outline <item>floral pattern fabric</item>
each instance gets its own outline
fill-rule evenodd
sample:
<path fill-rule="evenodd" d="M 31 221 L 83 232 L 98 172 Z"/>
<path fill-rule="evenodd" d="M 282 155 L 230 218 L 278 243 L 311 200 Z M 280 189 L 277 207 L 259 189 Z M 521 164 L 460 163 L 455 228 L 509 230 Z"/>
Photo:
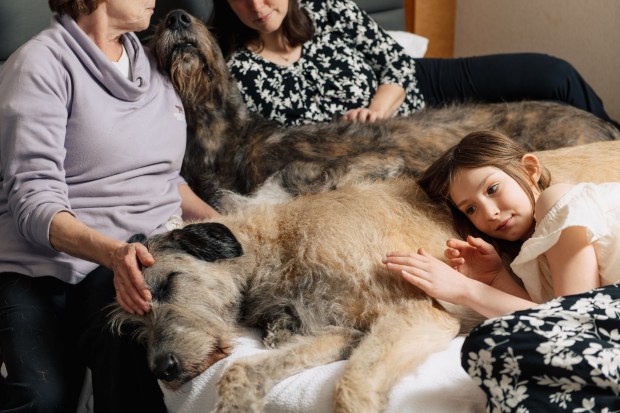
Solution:
<path fill-rule="evenodd" d="M 424 108 L 424 100 L 417 86 L 414 61 L 393 38 L 377 25 L 369 16 L 350 0 L 301 0 L 301 5 L 309 14 L 315 25 L 315 37 L 302 45 L 302 56 L 298 61 L 288 66 L 275 64 L 246 49 L 237 50 L 226 62 L 250 110 L 286 126 L 330 121 L 341 116 L 348 110 L 368 106 L 380 84 L 398 84 L 406 90 L 406 100 L 395 114 L 406 115 Z"/>
<path fill-rule="evenodd" d="M 525 413 L 570 412 L 577 413 L 594 412 L 611 413 L 620 411 L 620 285 L 613 284 L 581 294 L 557 298 L 531 309 L 487 320 L 471 332 L 464 342 L 462 353 L 462 366 L 488 396 L 487 409 L 488 413 L 511 412 Z"/>

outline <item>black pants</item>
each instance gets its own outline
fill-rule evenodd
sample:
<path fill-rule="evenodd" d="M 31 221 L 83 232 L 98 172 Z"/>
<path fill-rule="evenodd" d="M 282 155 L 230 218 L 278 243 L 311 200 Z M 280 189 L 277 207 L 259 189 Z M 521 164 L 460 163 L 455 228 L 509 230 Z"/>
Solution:
<path fill-rule="evenodd" d="M 113 273 L 101 266 L 91 273 L 79 285 L 70 285 L 51 277 L 34 278 L 12 273 L 0 273 L 0 352 L 7 368 L 8 377 L 0 383 L 0 411 L 20 412 L 75 413 L 86 365 L 92 370 L 95 413 L 150 412 L 166 412 L 162 394 L 154 377 L 148 370 L 144 348 L 133 341 L 130 334 L 116 335 L 111 332 L 107 322 L 108 305 L 114 301 Z"/>
<path fill-rule="evenodd" d="M 447 59 L 424 58 L 415 60 L 418 85 L 428 105 L 435 106 L 456 102 L 495 102 L 529 100 L 547 100 L 563 102 L 591 113 L 618 126 L 606 113 L 602 101 L 572 65 L 565 61 L 548 55 L 535 53 L 519 53 L 515 54 L 500 54 L 474 57 Z"/>

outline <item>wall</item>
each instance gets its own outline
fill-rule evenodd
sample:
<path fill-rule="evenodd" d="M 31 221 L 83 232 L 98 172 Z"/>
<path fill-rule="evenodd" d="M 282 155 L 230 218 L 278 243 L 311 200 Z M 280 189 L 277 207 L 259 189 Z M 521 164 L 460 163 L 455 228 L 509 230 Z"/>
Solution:
<path fill-rule="evenodd" d="M 455 38 L 454 57 L 494 53 L 535 51 L 554 55 L 571 62 L 590 84 L 602 99 L 608 112 L 613 119 L 620 120 L 620 0 L 457 0 L 455 23 Z"/>

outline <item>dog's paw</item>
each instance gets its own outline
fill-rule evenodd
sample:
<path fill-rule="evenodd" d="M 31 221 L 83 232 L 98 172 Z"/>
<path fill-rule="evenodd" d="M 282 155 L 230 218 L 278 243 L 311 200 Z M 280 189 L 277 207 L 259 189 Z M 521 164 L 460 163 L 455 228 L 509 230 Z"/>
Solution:
<path fill-rule="evenodd" d="M 239 405 L 238 402 L 234 405 L 226 405 L 218 401 L 214 410 L 211 411 L 211 413 L 262 413 L 264 410 L 256 410 L 246 406 Z"/>
<path fill-rule="evenodd" d="M 229 367 L 224 373 L 217 385 L 218 391 L 218 399 L 213 413 L 260 413 L 264 411 L 266 391 L 265 384 L 266 380 L 254 366 L 239 359 Z"/>
<path fill-rule="evenodd" d="M 289 330 L 284 330 L 280 329 L 274 331 L 268 330 L 268 331 L 263 340 L 263 344 L 268 348 L 277 348 L 282 343 L 288 342 L 294 334 Z"/>
<path fill-rule="evenodd" d="M 211 413 L 262 413 L 263 410 L 255 410 L 246 406 L 242 406 L 238 404 L 232 406 L 223 404 L 218 401 L 214 410 L 211 411 Z"/>
<path fill-rule="evenodd" d="M 293 305 L 287 308 L 282 308 L 278 317 L 267 324 L 263 338 L 263 344 L 268 348 L 278 348 L 283 343 L 289 342 L 295 334 L 294 331 L 300 331 L 302 325 L 296 310 Z"/>

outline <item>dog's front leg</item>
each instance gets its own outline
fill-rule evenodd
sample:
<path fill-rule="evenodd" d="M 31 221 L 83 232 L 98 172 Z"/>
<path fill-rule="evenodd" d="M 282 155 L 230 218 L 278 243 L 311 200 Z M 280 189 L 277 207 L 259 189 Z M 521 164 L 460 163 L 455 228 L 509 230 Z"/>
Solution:
<path fill-rule="evenodd" d="M 294 336 L 289 343 L 284 344 L 277 349 L 256 355 L 236 360 L 223 374 L 218 383 L 218 400 L 213 413 L 263 413 L 267 395 L 271 388 L 280 381 L 305 369 L 339 360 L 346 358 L 358 341 L 361 335 L 358 330 L 336 327 L 330 327 L 323 331 L 311 336 Z"/>
<path fill-rule="evenodd" d="M 393 307 L 384 308 L 383 315 L 373 322 L 371 329 L 351 355 L 342 378 L 338 381 L 335 394 L 334 407 L 335 413 L 378 413 L 384 411 L 390 390 L 400 378 L 418 366 L 432 353 L 443 350 L 458 333 L 459 325 L 458 321 L 443 310 L 433 306 L 430 300 L 413 300 Z"/>

